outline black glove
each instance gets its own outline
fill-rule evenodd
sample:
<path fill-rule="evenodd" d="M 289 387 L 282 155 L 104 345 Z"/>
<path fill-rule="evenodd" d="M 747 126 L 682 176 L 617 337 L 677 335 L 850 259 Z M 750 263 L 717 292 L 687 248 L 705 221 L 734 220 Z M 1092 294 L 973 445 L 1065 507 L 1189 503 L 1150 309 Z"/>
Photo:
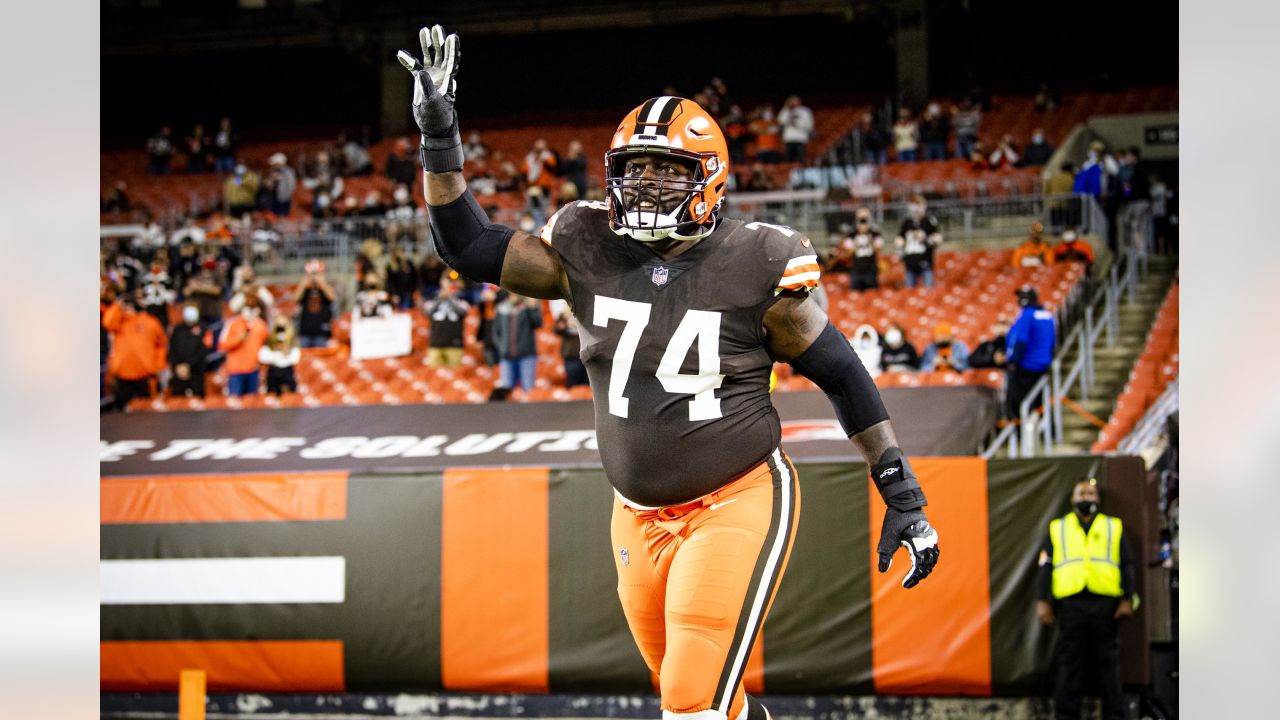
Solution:
<path fill-rule="evenodd" d="M 445 172 L 461 169 L 464 159 L 454 106 L 456 87 L 456 76 L 460 62 L 460 42 L 456 33 L 446 36 L 440 24 L 428 28 L 421 28 L 419 35 L 424 57 L 422 62 L 404 50 L 397 52 L 397 59 L 415 78 L 413 109 L 414 118 L 422 134 L 421 150 L 424 168 L 430 172 Z"/>
<path fill-rule="evenodd" d="M 884 573 L 890 568 L 895 552 L 899 546 L 907 547 L 912 566 L 901 584 L 909 590 L 930 574 L 939 557 L 938 534 L 930 525 L 923 512 L 919 509 L 902 511 L 890 506 L 886 510 L 881 533 L 877 548 L 879 572 Z"/>

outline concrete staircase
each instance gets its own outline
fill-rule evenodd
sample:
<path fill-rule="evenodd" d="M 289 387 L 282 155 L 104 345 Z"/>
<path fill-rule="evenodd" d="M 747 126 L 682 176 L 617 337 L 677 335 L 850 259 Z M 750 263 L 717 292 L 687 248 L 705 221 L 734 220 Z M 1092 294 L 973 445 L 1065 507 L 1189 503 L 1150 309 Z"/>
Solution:
<path fill-rule="evenodd" d="M 1123 389 L 1134 363 L 1144 348 L 1148 332 L 1164 299 L 1177 268 L 1177 257 L 1151 256 L 1149 260 L 1148 275 L 1138 284 L 1132 305 L 1122 296 L 1119 307 L 1119 329 L 1114 346 L 1109 348 L 1102 342 L 1094 350 L 1095 381 L 1089 389 L 1087 400 L 1082 400 L 1077 387 L 1067 396 L 1085 410 L 1105 422 L 1111 415 L 1116 399 Z M 1100 428 L 1068 406 L 1063 407 L 1063 442 L 1055 454 L 1089 453 L 1091 446 L 1097 439 Z M 1063 360 L 1063 373 L 1075 363 L 1076 351 L 1074 347 Z"/>

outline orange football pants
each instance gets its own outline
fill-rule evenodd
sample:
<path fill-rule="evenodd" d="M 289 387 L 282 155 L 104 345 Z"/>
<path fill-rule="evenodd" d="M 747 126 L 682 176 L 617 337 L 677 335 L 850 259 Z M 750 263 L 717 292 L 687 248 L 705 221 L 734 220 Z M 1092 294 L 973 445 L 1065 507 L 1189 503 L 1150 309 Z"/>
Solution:
<path fill-rule="evenodd" d="M 683 505 L 660 508 L 639 508 L 619 497 L 615 500 L 611 529 L 620 598 L 630 630 L 648 667 L 658 675 L 664 719 L 687 715 L 692 720 L 735 719 L 746 716 L 742 681 L 747 661 L 774 598 L 789 557 L 800 507 L 799 485 L 794 467 L 779 448 L 759 465 L 709 495 Z"/>

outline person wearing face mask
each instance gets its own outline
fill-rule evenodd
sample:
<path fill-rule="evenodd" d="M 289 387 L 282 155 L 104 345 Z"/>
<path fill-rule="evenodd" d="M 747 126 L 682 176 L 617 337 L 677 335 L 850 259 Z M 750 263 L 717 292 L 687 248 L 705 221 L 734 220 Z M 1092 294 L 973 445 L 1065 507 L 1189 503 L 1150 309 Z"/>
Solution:
<path fill-rule="evenodd" d="M 880 367 L 883 372 L 914 371 L 920 367 L 920 358 L 917 350 L 911 343 L 907 341 L 901 327 L 894 322 L 888 328 L 882 337 L 883 345 L 880 357 Z"/>
<path fill-rule="evenodd" d="M 1072 511 L 1052 521 L 1039 552 L 1036 585 L 1038 620 L 1045 626 L 1059 628 L 1055 650 L 1055 717 L 1078 719 L 1088 675 L 1096 672 L 1104 720 L 1126 717 L 1119 662 L 1119 622 L 1132 616 L 1139 603 L 1136 587 L 1136 565 L 1120 519 L 1099 512 L 1100 494 L 1096 478 L 1076 482 L 1071 493 Z"/>
<path fill-rule="evenodd" d="M 850 275 L 851 289 L 859 291 L 879 288 L 879 251 L 883 248 L 884 242 L 879 230 L 873 226 L 870 209 L 863 207 L 856 210 L 854 233 L 841 243 L 841 249 L 851 258 Z"/>
<path fill-rule="evenodd" d="M 226 354 L 225 365 L 228 377 L 227 384 L 227 394 L 234 397 L 256 394 L 259 388 L 259 352 L 268 338 L 269 330 L 266 322 L 262 319 L 261 304 L 256 295 L 246 295 L 244 305 L 236 316 L 228 320 L 223 327 L 218 343 L 218 350 Z"/>
<path fill-rule="evenodd" d="M 168 350 L 171 379 L 169 385 L 169 392 L 172 397 L 191 396 L 205 398 L 205 383 L 206 359 L 212 348 L 212 337 L 200 321 L 200 311 L 195 303 L 186 303 L 182 309 L 182 324 L 175 325 L 170 333 Z"/>
<path fill-rule="evenodd" d="M 1036 127 L 1033 131 L 1030 144 L 1025 147 L 1019 167 L 1042 166 L 1047 163 L 1055 151 L 1055 147 L 1047 141 L 1043 129 Z"/>
<path fill-rule="evenodd" d="M 934 288 L 934 256 L 936 249 L 943 240 L 936 218 L 926 214 L 927 205 L 923 195 L 914 195 L 908 206 L 908 216 L 903 219 L 898 236 L 895 243 L 901 254 L 905 270 L 905 286 L 909 288 L 917 287 L 921 282 L 925 288 Z"/>
<path fill-rule="evenodd" d="M 1021 311 L 1006 339 L 1006 419 L 1012 421 L 1020 418 L 1020 407 L 1027 394 L 1049 368 L 1052 361 L 1056 332 L 1054 316 L 1040 304 L 1036 290 L 1025 284 L 1016 294 Z"/>
<path fill-rule="evenodd" d="M 968 369 L 969 350 L 967 345 L 961 341 L 954 339 L 954 329 L 950 322 L 938 322 L 935 328 L 934 342 L 927 346 L 921 360 L 921 369 L 929 371 L 948 371 L 961 372 Z"/>

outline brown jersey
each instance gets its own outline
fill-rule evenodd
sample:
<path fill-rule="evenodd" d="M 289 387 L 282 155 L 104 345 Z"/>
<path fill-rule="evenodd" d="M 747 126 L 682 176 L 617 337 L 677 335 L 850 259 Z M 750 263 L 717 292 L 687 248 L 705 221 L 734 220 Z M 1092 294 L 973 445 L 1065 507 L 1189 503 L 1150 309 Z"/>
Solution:
<path fill-rule="evenodd" d="M 806 291 L 818 285 L 818 261 L 807 238 L 789 228 L 724 219 L 710 235 L 673 259 L 663 260 L 646 244 L 611 231 L 605 204 L 582 201 L 565 206 L 550 219 L 540 235 L 559 256 L 569 281 L 572 307 L 580 328 L 581 354 L 593 388 L 598 443 L 606 475 L 619 493 L 632 502 L 650 506 L 678 504 L 708 494 L 762 462 L 780 441 L 780 422 L 770 400 L 768 387 L 772 360 L 765 348 L 764 315 L 782 291 Z"/>

